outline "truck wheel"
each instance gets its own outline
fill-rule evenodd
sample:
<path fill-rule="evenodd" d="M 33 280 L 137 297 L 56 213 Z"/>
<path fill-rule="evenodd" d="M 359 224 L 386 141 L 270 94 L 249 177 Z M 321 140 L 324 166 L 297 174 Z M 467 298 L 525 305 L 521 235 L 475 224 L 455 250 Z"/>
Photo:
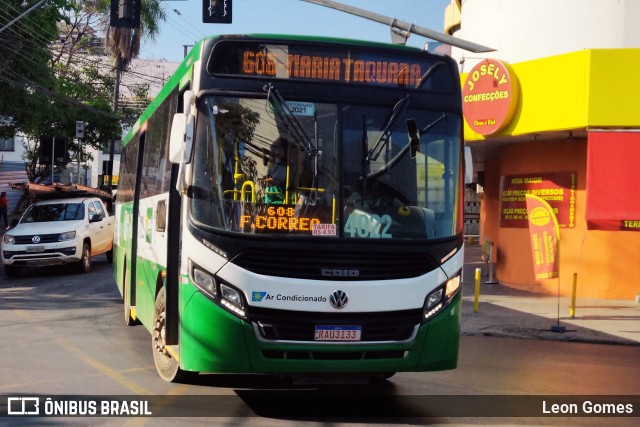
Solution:
<path fill-rule="evenodd" d="M 86 241 L 83 245 L 82 251 L 81 258 L 78 264 L 79 271 L 82 273 L 90 273 L 92 265 L 91 262 L 91 258 L 90 245 Z"/>
<path fill-rule="evenodd" d="M 166 335 L 166 304 L 164 288 L 161 288 L 156 298 L 154 310 L 154 314 L 151 343 L 154 360 L 157 371 L 161 378 L 170 382 L 186 382 L 199 374 L 196 372 L 191 372 L 180 369 L 178 360 L 171 355 L 168 350 L 165 339 Z"/>
<path fill-rule="evenodd" d="M 6 276 L 11 277 L 11 278 L 18 277 L 20 272 L 20 268 L 12 265 L 4 265 L 4 269 Z"/>

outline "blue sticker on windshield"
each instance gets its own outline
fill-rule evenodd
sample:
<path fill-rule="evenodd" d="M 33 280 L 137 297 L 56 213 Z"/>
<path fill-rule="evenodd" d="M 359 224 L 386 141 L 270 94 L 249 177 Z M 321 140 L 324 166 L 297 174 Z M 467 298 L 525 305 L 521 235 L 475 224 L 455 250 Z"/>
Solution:
<path fill-rule="evenodd" d="M 299 102 L 287 101 L 286 103 L 292 114 L 298 116 L 315 116 L 315 104 L 308 102 Z"/>

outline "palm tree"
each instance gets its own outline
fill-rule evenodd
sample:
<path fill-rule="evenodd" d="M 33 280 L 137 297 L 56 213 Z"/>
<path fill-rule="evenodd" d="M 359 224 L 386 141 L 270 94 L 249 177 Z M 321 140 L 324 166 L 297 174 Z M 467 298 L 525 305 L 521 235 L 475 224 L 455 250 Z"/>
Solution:
<path fill-rule="evenodd" d="M 106 48 L 110 52 L 114 69 L 116 76 L 114 94 L 114 103 L 113 110 L 117 113 L 118 108 L 119 88 L 121 79 L 121 75 L 128 67 L 131 61 L 139 55 L 142 38 L 147 38 L 153 41 L 160 31 L 160 22 L 166 21 L 166 14 L 160 0 L 141 0 L 141 24 L 139 28 L 109 27 L 106 32 L 105 43 Z M 108 187 L 111 188 L 112 180 L 114 153 L 114 141 L 112 140 L 109 145 Z M 109 9 L 109 0 L 105 2 L 107 12 Z"/>

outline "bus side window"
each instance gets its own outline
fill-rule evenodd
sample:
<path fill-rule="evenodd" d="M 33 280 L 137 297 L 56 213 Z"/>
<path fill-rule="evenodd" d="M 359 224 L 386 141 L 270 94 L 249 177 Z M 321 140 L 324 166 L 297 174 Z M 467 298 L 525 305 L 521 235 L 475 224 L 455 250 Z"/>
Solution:
<path fill-rule="evenodd" d="M 156 212 L 156 231 L 160 232 L 164 232 L 166 229 L 166 200 L 162 200 L 157 203 Z"/>

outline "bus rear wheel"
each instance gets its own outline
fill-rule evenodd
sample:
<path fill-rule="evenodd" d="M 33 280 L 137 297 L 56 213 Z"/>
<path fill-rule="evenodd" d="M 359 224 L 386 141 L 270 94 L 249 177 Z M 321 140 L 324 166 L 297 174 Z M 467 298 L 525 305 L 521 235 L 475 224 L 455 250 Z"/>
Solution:
<path fill-rule="evenodd" d="M 169 382 L 185 382 L 195 377 L 198 373 L 186 371 L 180 369 L 179 362 L 170 352 L 165 340 L 166 334 L 166 304 L 164 288 L 161 288 L 157 296 L 155 303 L 152 333 L 152 350 L 156 369 L 161 378 Z"/>

